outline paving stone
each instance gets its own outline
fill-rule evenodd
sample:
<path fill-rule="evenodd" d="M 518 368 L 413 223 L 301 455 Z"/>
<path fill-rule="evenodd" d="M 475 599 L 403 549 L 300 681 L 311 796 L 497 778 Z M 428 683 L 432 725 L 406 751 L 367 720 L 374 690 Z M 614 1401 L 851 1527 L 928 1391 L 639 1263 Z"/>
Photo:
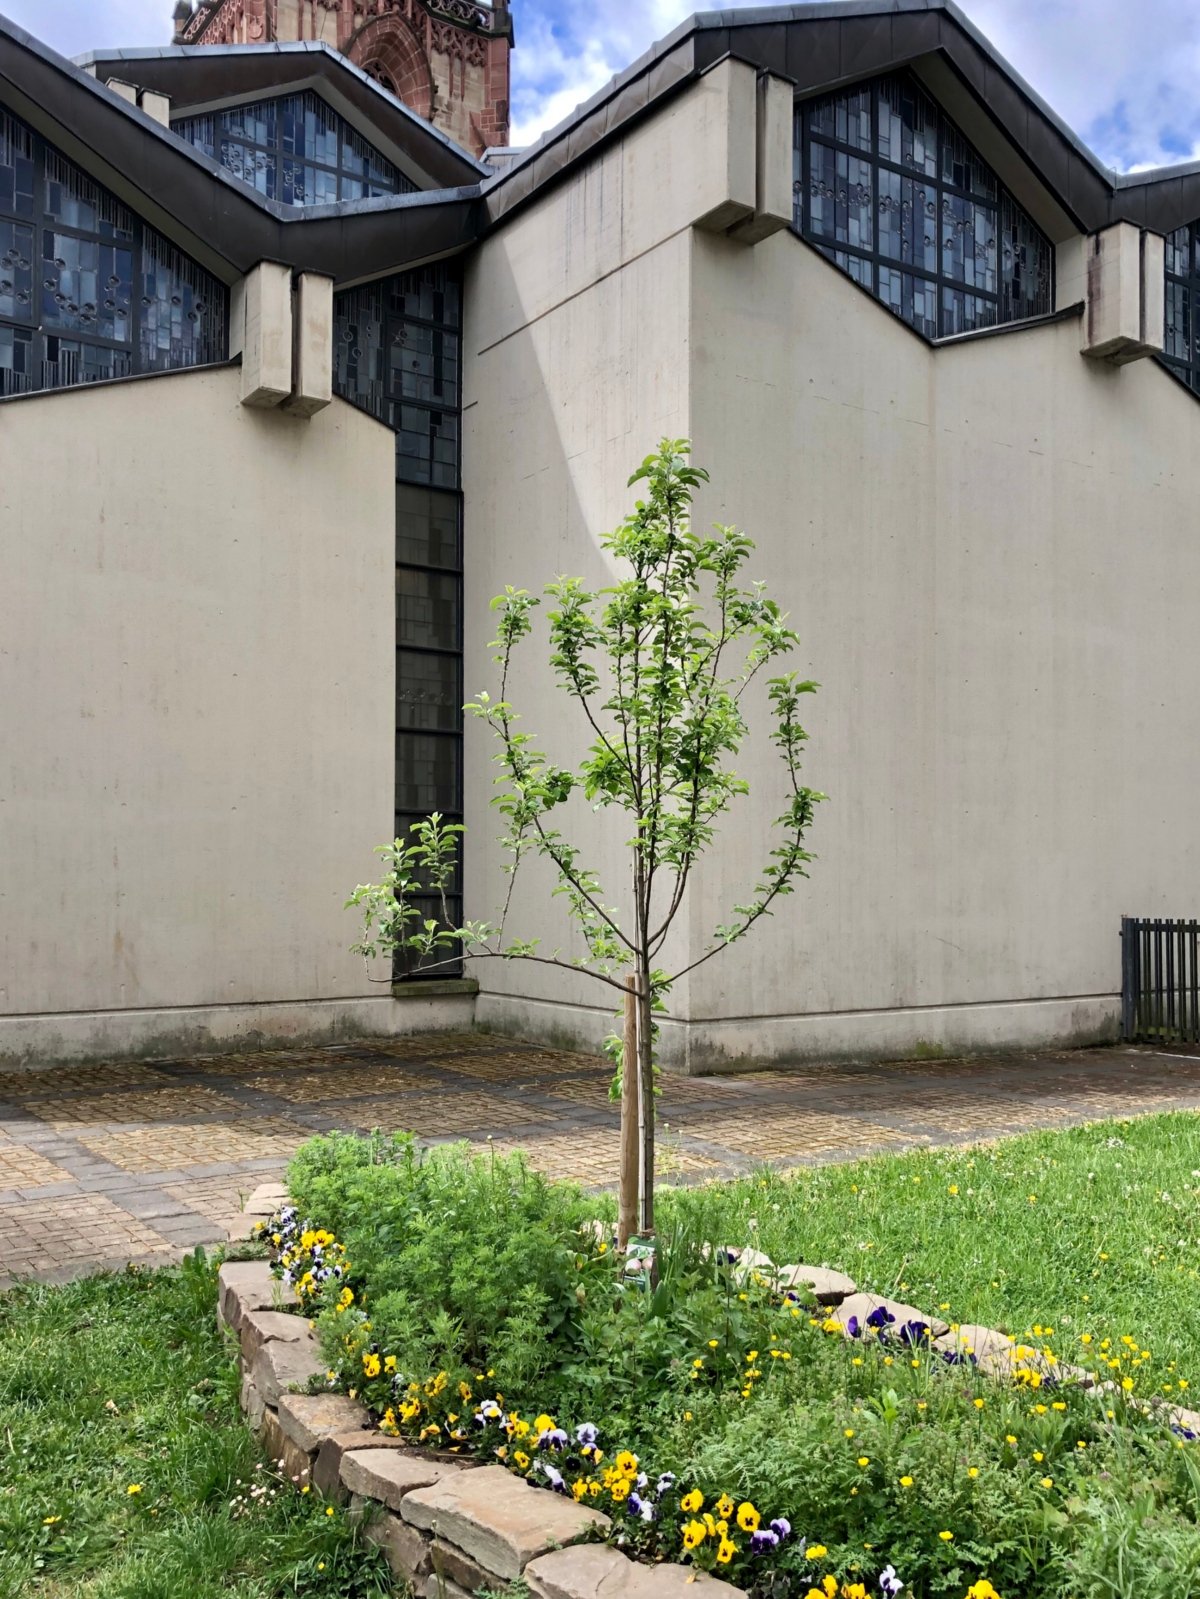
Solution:
<path fill-rule="evenodd" d="M 743 1591 L 695 1568 L 676 1564 L 640 1565 L 616 1550 L 600 1544 L 586 1544 L 557 1550 L 536 1558 L 525 1567 L 524 1578 L 535 1599 L 692 1599 L 700 1594 L 712 1599 L 736 1599 Z"/>
<path fill-rule="evenodd" d="M 245 1214 L 255 1218 L 271 1217 L 287 1199 L 287 1190 L 284 1185 L 276 1183 L 258 1185 L 250 1195 L 243 1208 Z"/>
<path fill-rule="evenodd" d="M 249 1214 L 239 1213 L 221 1223 L 226 1236 L 230 1242 L 249 1242 L 257 1236 L 259 1222 L 262 1218 Z"/>
<path fill-rule="evenodd" d="M 295 1342 L 269 1341 L 260 1346 L 250 1366 L 251 1377 L 266 1404 L 275 1405 L 282 1393 L 292 1388 L 305 1388 L 313 1378 L 323 1376 L 327 1366 L 320 1356 L 315 1335 L 306 1329 L 308 1340 Z"/>
<path fill-rule="evenodd" d="M 273 1309 L 298 1302 L 294 1290 L 273 1275 L 269 1263 L 265 1261 L 225 1262 L 218 1272 L 218 1323 L 240 1333 L 242 1317 L 245 1312 Z"/>
<path fill-rule="evenodd" d="M 275 1410 L 266 1406 L 258 1432 L 259 1442 L 268 1459 L 279 1467 L 291 1482 L 302 1487 L 311 1481 L 312 1456 L 285 1434 Z"/>
<path fill-rule="evenodd" d="M 243 1313 L 239 1330 L 241 1349 L 244 1358 L 251 1363 L 258 1350 L 267 1342 L 304 1343 L 312 1341 L 312 1333 L 308 1319 L 299 1314 L 273 1310 L 248 1310 Z"/>
<path fill-rule="evenodd" d="M 394 1576 L 407 1583 L 416 1583 L 430 1572 L 431 1566 L 429 1541 L 415 1528 L 404 1522 L 400 1516 L 380 1507 L 376 1501 L 356 1496 L 351 1501 L 351 1511 L 367 1519 L 362 1531 L 364 1541 L 382 1550 Z"/>
<path fill-rule="evenodd" d="M 358 1429 L 366 1433 L 373 1427 L 367 1409 L 345 1395 L 334 1393 L 312 1395 L 298 1394 L 281 1394 L 278 1403 L 279 1422 L 285 1434 L 308 1453 L 315 1453 L 325 1439 L 334 1435 L 351 1433 Z"/>
<path fill-rule="evenodd" d="M 340 1467 L 340 1481 L 349 1492 L 378 1500 L 393 1510 L 399 1510 L 403 1496 L 416 1489 L 429 1487 L 462 1470 L 462 1464 L 440 1462 L 428 1455 L 368 1447 L 343 1453 Z"/>
<path fill-rule="evenodd" d="M 801 1264 L 792 1264 L 780 1268 L 777 1275 L 778 1284 L 784 1288 L 808 1289 L 819 1305 L 836 1306 L 849 1296 L 857 1292 L 856 1284 L 850 1277 L 839 1271 Z"/>
<path fill-rule="evenodd" d="M 401 1501 L 401 1513 L 406 1521 L 464 1550 L 495 1576 L 508 1581 L 518 1578 L 528 1561 L 556 1546 L 570 1544 L 593 1530 L 610 1525 L 607 1516 L 548 1490 L 532 1487 L 498 1465 L 457 1473 L 430 1487 L 411 1492 Z"/>
<path fill-rule="evenodd" d="M 909 1324 L 922 1323 L 929 1328 L 931 1337 L 936 1338 L 950 1331 L 947 1323 L 916 1307 L 886 1297 L 868 1293 L 859 1292 L 849 1296 L 831 1311 L 831 1318 L 840 1323 L 849 1336 L 851 1323 L 856 1323 L 860 1337 L 874 1337 L 874 1331 L 868 1324 L 868 1318 L 882 1307 L 893 1319 L 884 1329 L 885 1337 L 898 1337 L 902 1328 Z"/>

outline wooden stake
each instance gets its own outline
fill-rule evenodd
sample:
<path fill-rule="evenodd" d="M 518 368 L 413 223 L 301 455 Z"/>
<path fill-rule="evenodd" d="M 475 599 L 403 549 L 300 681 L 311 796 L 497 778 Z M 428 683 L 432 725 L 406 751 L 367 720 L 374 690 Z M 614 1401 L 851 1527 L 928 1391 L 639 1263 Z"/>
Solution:
<path fill-rule="evenodd" d="M 618 1247 L 624 1249 L 637 1227 L 639 1180 L 639 1126 L 638 1111 L 639 1097 L 638 1008 L 634 974 L 627 976 L 624 1003 L 624 1016 L 621 1115 Z"/>

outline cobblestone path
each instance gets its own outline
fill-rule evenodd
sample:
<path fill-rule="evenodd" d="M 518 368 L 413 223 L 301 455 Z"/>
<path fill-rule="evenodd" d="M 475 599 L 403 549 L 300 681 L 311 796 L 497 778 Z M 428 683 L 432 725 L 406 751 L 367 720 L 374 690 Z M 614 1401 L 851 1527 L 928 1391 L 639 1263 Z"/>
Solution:
<path fill-rule="evenodd" d="M 282 1171 L 293 1150 L 313 1133 L 339 1129 L 407 1129 L 429 1139 L 465 1138 L 506 1150 L 521 1146 L 544 1172 L 601 1187 L 615 1180 L 618 1112 L 608 1101 L 608 1070 L 596 1059 L 480 1034 L 440 1034 L 331 1047 L 0 1072 L 0 1282 L 30 1275 L 55 1281 L 101 1267 L 172 1260 L 188 1248 L 226 1239 L 251 1188 Z M 786 1166 L 988 1138 L 1025 1130 L 1180 1108 L 1200 1108 L 1200 1056 L 1113 1049 L 943 1061 L 809 1068 L 706 1078 L 665 1077 L 660 1106 L 662 1180 L 693 1182 L 747 1171 L 764 1161 Z"/>

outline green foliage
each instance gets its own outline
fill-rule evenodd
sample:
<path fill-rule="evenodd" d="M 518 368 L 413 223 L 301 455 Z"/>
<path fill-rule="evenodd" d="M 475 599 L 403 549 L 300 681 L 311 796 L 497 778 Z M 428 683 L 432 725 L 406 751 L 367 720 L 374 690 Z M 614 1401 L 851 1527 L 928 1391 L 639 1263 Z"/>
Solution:
<path fill-rule="evenodd" d="M 882 1566 L 893 1564 L 913 1599 L 957 1599 L 986 1579 L 1004 1599 L 1177 1599 L 1181 1574 L 1197 1570 L 1200 1446 L 1172 1433 L 1162 1413 L 1139 1411 L 1122 1391 L 1188 1403 L 1184 1373 L 1195 1366 L 1194 1295 L 1196 1238 L 1188 1218 L 1200 1189 L 1200 1134 L 1194 1117 L 1174 1116 L 1012 1139 L 992 1148 L 929 1152 L 663 1194 L 658 1281 L 627 1278 L 590 1224 L 609 1215 L 608 1202 L 533 1177 L 521 1163 L 441 1148 L 422 1159 L 406 1140 L 319 1139 L 298 1155 L 291 1184 L 305 1211 L 337 1233 L 353 1263 L 354 1307 L 320 1312 L 337 1379 L 381 1410 L 391 1389 L 363 1376 L 366 1361 L 396 1356 L 401 1393 L 416 1385 L 410 1433 L 490 1450 L 503 1440 L 473 1423 L 474 1408 L 497 1393 L 496 1415 L 549 1416 L 573 1438 L 580 1422 L 599 1427 L 603 1466 L 566 1451 L 551 1458 L 569 1485 L 597 1481 L 622 1449 L 634 1450 L 647 1474 L 677 1473 L 676 1495 L 698 1491 L 710 1511 L 721 1494 L 791 1520 L 796 1536 L 757 1565 L 742 1535 L 728 1575 L 763 1599 L 802 1599 L 825 1572 L 875 1593 Z M 777 1260 L 823 1260 L 957 1320 L 995 1323 L 1117 1381 L 1116 1391 L 999 1383 L 923 1349 L 833 1336 L 817 1310 L 785 1299 L 752 1273 L 739 1276 L 708 1243 L 758 1246 Z M 681 1557 L 682 1517 L 674 1499 L 652 1524 L 634 1519 L 605 1482 L 598 1504 L 614 1516 L 614 1536 L 653 1559 Z M 509 1463 L 538 1481 L 538 1453 L 526 1439 L 530 1460 Z M 533 1243 L 509 1250 L 510 1228 L 524 1227 Z M 412 1242 L 413 1267 L 396 1266 Z M 698 1554 L 712 1563 L 715 1539 Z"/>
<path fill-rule="evenodd" d="M 380 1556 L 362 1543 L 345 1516 L 296 1493 L 265 1466 L 237 1405 L 237 1365 L 217 1333 L 214 1317 L 215 1265 L 198 1254 L 176 1269 L 103 1275 L 63 1287 L 19 1286 L 0 1295 L 0 1590 L 5 1599 L 45 1595 L 91 1599 L 275 1599 L 300 1592 L 315 1599 L 373 1599 L 391 1593 L 390 1574 Z"/>

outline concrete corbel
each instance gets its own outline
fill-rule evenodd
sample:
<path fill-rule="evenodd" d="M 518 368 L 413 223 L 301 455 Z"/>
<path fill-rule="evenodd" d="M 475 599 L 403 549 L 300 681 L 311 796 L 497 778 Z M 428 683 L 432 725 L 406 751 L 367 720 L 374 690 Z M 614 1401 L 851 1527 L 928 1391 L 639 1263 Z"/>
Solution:
<path fill-rule="evenodd" d="M 333 354 L 333 279 L 316 273 L 303 273 L 297 278 L 294 301 L 294 359 L 291 392 L 283 407 L 292 414 L 309 417 L 332 402 Z"/>
<path fill-rule="evenodd" d="M 695 129 L 697 170 L 704 174 L 703 209 L 693 220 L 698 228 L 723 233 L 755 216 L 757 193 L 757 72 L 748 64 L 727 58 L 705 73 L 698 85 L 701 115 Z"/>
<path fill-rule="evenodd" d="M 242 353 L 241 401 L 245 405 L 258 408 L 277 407 L 292 396 L 294 321 L 291 269 L 277 263 L 263 261 L 251 270 L 234 292 L 232 308 L 231 354 Z"/>
<path fill-rule="evenodd" d="M 794 204 L 793 191 L 794 85 L 788 80 L 763 72 L 758 75 L 756 99 L 756 190 L 754 215 L 730 228 L 730 237 L 752 245 L 792 225 Z"/>
<path fill-rule="evenodd" d="M 1085 241 L 1086 314 L 1083 323 L 1082 354 L 1119 365 L 1162 352 L 1164 332 L 1164 239 L 1125 221 L 1108 227 Z"/>

